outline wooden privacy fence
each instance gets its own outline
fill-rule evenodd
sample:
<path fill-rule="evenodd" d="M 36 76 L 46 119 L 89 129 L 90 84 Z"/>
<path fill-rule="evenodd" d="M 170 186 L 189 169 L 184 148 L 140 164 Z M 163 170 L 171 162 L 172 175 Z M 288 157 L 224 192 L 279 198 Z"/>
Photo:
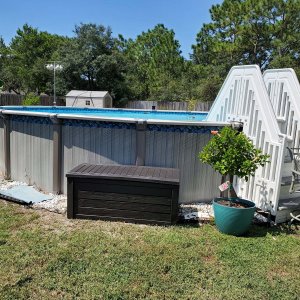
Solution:
<path fill-rule="evenodd" d="M 1 106 L 10 105 L 22 105 L 22 104 L 24 97 L 23 95 L 11 94 L 0 94 L 0 104 Z"/>
<path fill-rule="evenodd" d="M 213 102 L 197 102 L 193 103 L 183 102 L 158 101 L 157 101 L 129 101 L 125 108 L 132 109 L 150 109 L 154 106 L 159 110 L 173 110 L 186 111 L 190 110 L 199 111 L 209 111 L 211 107 Z M 24 95 L 20 95 L 7 93 L 0 93 L 0 106 L 11 105 L 23 105 Z M 40 98 L 40 104 L 38 105 L 45 106 L 53 106 L 53 96 L 41 95 Z M 66 102 L 65 97 L 57 97 L 56 102 L 56 106 L 65 106 Z"/>
<path fill-rule="evenodd" d="M 11 105 L 23 105 L 24 95 L 21 95 L 6 93 L 0 93 L 0 106 Z M 45 106 L 52 106 L 53 104 L 53 96 L 43 95 L 41 95 L 40 98 L 40 104 L 38 105 Z M 57 97 L 56 100 L 56 105 L 59 106 L 65 106 L 65 97 Z"/>
<path fill-rule="evenodd" d="M 200 101 L 195 103 L 181 102 L 158 101 L 141 101 L 138 100 L 134 101 L 129 101 L 126 106 L 126 108 L 131 109 L 152 109 L 152 106 L 154 106 L 159 110 L 181 110 L 185 111 L 189 110 L 202 111 L 209 111 L 211 107 L 213 102 L 200 102 Z"/>
<path fill-rule="evenodd" d="M 45 106 L 53 106 L 53 96 L 43 95 L 41 95 L 40 98 L 40 105 Z M 56 97 L 56 106 L 66 106 L 66 101 L 65 97 Z"/>

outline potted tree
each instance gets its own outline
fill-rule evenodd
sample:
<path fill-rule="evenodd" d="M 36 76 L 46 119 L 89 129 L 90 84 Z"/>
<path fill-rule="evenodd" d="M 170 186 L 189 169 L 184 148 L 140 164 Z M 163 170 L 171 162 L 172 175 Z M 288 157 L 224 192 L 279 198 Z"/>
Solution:
<path fill-rule="evenodd" d="M 244 234 L 249 228 L 253 219 L 255 210 L 255 203 L 248 200 L 238 198 L 233 185 L 234 176 L 248 180 L 251 175 L 252 177 L 259 166 L 264 166 L 268 160 L 269 155 L 264 155 L 260 149 L 256 149 L 252 142 L 243 132 L 239 132 L 235 129 L 231 127 L 225 127 L 219 132 L 211 132 L 215 135 L 212 138 L 199 154 L 199 158 L 203 163 L 207 163 L 222 175 L 222 180 L 220 188 L 226 190 L 221 193 L 221 197 L 213 199 L 213 206 L 216 226 L 220 231 L 224 233 L 238 236 Z"/>

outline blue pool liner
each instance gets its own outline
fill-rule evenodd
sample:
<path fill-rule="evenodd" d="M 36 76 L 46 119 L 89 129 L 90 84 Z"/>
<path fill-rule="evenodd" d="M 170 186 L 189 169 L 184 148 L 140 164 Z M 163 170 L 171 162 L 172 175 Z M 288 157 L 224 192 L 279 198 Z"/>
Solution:
<path fill-rule="evenodd" d="M 26 112 L 50 113 L 59 114 L 64 114 L 77 115 L 90 116 L 115 118 L 119 118 L 142 119 L 147 120 L 151 119 L 175 121 L 183 121 L 194 122 L 205 121 L 207 114 L 206 112 L 173 111 L 132 110 L 125 109 L 121 109 L 85 108 L 61 107 L 52 107 L 30 106 L 26 107 L 18 106 L 2 106 L 0 109 L 6 110 L 10 110 Z"/>

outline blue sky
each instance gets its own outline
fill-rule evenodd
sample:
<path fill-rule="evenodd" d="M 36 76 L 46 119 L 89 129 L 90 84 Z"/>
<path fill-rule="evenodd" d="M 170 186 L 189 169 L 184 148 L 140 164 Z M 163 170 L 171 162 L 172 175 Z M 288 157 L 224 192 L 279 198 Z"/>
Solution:
<path fill-rule="evenodd" d="M 210 22 L 209 8 L 214 4 L 221 3 L 222 0 L 122 0 L 59 0 L 0 0 L 0 34 L 4 39 L 7 45 L 15 34 L 18 27 L 22 27 L 26 23 L 37 28 L 40 30 L 67 36 L 72 36 L 75 24 L 86 23 L 90 22 L 112 27 L 114 35 L 121 34 L 126 38 L 134 38 L 143 31 L 153 28 L 156 24 L 161 23 L 174 30 L 177 38 L 180 42 L 183 55 L 188 58 L 191 51 L 191 46 L 195 41 L 196 35 L 203 23 Z"/>

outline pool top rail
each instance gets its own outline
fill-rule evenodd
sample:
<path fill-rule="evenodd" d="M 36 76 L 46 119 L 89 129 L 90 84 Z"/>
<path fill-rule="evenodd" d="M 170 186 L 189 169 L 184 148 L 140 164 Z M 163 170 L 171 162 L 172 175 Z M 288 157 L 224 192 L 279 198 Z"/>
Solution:
<path fill-rule="evenodd" d="M 229 124 L 226 122 L 209 122 L 205 120 L 207 113 L 190 111 L 176 111 L 140 110 L 118 109 L 80 108 L 73 108 L 41 107 L 37 106 L 35 107 L 13 106 L 2 106 L 0 109 L 0 113 L 4 115 L 19 115 L 37 117 L 44 117 L 54 119 L 63 119 L 86 120 L 108 122 L 133 123 L 143 123 L 151 124 L 193 126 L 225 126 Z"/>

